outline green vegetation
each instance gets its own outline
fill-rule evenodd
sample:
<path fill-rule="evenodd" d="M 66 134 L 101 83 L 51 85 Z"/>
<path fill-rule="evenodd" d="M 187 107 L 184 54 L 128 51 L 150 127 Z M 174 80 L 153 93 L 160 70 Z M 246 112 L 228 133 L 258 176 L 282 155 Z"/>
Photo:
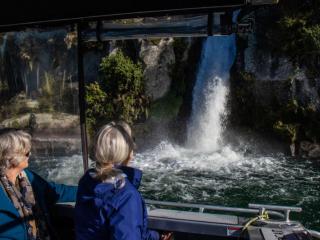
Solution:
<path fill-rule="evenodd" d="M 277 15 L 276 17 L 272 12 L 269 20 L 262 27 L 261 31 L 265 31 L 261 37 L 266 39 L 261 41 L 266 44 L 264 47 L 268 46 L 276 54 L 281 54 L 287 56 L 296 64 L 306 66 L 308 70 L 309 77 L 313 77 L 320 76 L 319 60 L 320 48 L 320 0 L 309 1 L 291 0 L 281 0 L 276 9 Z"/>
<path fill-rule="evenodd" d="M 24 93 L 21 93 L 17 95 L 8 99 L 6 99 L 2 100 L 2 103 L 0 107 L 0 121 L 2 121 L 9 118 L 16 117 L 21 114 L 23 114 L 30 110 L 29 109 L 26 103 L 26 97 Z"/>
<path fill-rule="evenodd" d="M 182 103 L 182 98 L 181 96 L 177 96 L 171 91 L 164 97 L 152 103 L 151 110 L 151 116 L 152 116 L 159 119 L 174 117 L 178 115 L 180 107 Z"/>
<path fill-rule="evenodd" d="M 12 96 L 12 95 L 6 83 L 0 83 L 0 96 L 2 103 L 0 107 L 0 121 L 10 118 L 17 118 L 24 114 L 29 113 L 55 113 L 60 112 L 76 114 L 78 111 L 78 90 L 70 85 L 63 82 L 63 79 L 55 79 L 53 75 L 47 72 L 46 72 L 42 81 L 42 84 L 38 90 L 33 92 L 29 93 L 32 97 L 26 95 L 24 91 L 19 92 Z M 15 127 L 18 127 L 19 122 L 15 122 Z M 25 127 L 25 124 L 20 126 L 21 127 Z"/>
<path fill-rule="evenodd" d="M 8 86 L 7 82 L 4 82 L 0 81 L 0 93 L 3 94 L 1 93 L 5 92 L 9 90 L 9 86 Z"/>
<path fill-rule="evenodd" d="M 159 45 L 160 41 L 161 43 L 161 38 L 150 38 L 149 41 L 154 45 Z"/>
<path fill-rule="evenodd" d="M 297 134 L 299 126 L 300 125 L 294 124 L 285 124 L 281 121 L 277 121 L 274 125 L 273 128 L 275 131 L 277 133 L 285 139 L 283 140 L 289 141 L 287 142 L 294 143 L 297 139 Z"/>
<path fill-rule="evenodd" d="M 101 80 L 90 84 L 86 87 L 87 113 L 86 111 L 87 122 L 89 129 L 95 128 L 106 122 L 117 119 L 121 119 L 126 121 L 131 124 L 141 119 L 148 117 L 148 112 L 149 100 L 144 94 L 144 90 L 143 73 L 141 64 L 134 64 L 132 60 L 124 55 L 120 50 L 116 54 L 108 56 L 102 59 L 100 66 Z"/>
<path fill-rule="evenodd" d="M 79 95 L 77 89 L 67 85 L 63 82 L 63 79 L 55 79 L 53 75 L 47 72 L 46 72 L 44 76 L 44 80 L 43 80 L 41 88 L 39 90 L 40 94 L 38 98 L 39 104 L 39 112 L 56 112 L 77 113 L 78 109 L 73 109 L 75 108 L 74 104 L 75 100 L 78 101 L 74 97 Z"/>

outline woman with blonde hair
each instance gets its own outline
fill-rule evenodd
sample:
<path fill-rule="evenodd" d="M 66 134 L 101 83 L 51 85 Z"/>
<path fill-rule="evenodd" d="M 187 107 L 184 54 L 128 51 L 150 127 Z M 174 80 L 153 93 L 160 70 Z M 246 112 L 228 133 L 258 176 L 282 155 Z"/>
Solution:
<path fill-rule="evenodd" d="M 67 186 L 46 181 L 33 172 L 27 169 L 30 155 L 31 155 L 31 137 L 28 133 L 21 130 L 11 129 L 1 129 L 0 132 L 0 239 L 35 240 L 49 239 L 55 235 L 50 223 L 50 214 L 49 209 L 57 202 L 63 202 L 74 201 L 76 196 L 77 187 Z"/>
<path fill-rule="evenodd" d="M 89 169 L 79 182 L 79 187 L 75 211 L 75 218 L 76 240 L 102 239 L 117 240 L 146 240 L 144 239 L 156 240 L 160 238 L 157 232 L 148 230 L 147 225 L 147 213 L 144 201 L 137 189 L 140 183 L 142 175 L 142 171 L 127 166 L 133 156 L 134 143 L 131 134 L 131 128 L 124 122 L 112 122 L 100 128 L 95 137 L 93 148 L 93 155 L 95 163 L 95 168 Z M 168 239 L 168 235 L 164 235 L 161 239 Z"/>

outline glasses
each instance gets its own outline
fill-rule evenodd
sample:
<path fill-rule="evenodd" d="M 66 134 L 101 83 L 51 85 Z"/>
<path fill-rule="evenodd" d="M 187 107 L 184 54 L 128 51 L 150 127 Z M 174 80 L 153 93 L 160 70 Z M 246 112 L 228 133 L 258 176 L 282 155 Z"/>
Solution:
<path fill-rule="evenodd" d="M 31 155 L 31 151 L 27 152 L 25 155 L 26 157 L 30 157 Z"/>

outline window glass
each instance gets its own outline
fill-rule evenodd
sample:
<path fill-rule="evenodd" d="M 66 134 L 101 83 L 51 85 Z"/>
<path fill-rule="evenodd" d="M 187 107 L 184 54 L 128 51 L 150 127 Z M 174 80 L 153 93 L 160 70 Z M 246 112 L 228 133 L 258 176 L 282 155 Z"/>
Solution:
<path fill-rule="evenodd" d="M 25 31 L 1 33 L 0 38 L 0 97 L 1 101 L 0 112 L 0 127 L 8 127 L 21 128 L 32 134 L 32 155 L 30 159 L 30 168 L 47 179 L 70 184 L 76 184 L 79 177 L 83 172 L 82 167 L 81 144 L 79 121 L 78 88 L 77 76 L 76 33 L 70 25 L 62 28 L 38 29 L 29 29 Z"/>
<path fill-rule="evenodd" d="M 274 41 L 278 35 L 272 30 L 278 25 L 265 25 L 268 21 L 262 18 L 258 29 L 250 35 L 246 35 L 246 30 L 237 35 L 228 30 L 237 31 L 232 23 L 245 17 L 245 12 L 236 12 L 232 15 L 213 16 L 213 28 L 217 22 L 225 31 L 218 31 L 214 28 L 210 37 L 181 37 L 172 33 L 165 37 L 161 36 L 162 30 L 167 33 L 169 23 L 158 26 L 146 24 L 141 30 L 137 26 L 140 20 L 121 20 L 109 26 L 116 28 L 121 23 L 125 30 L 122 36 L 118 30 L 111 33 L 102 27 L 101 37 L 103 42 L 87 40 L 84 53 L 87 107 L 86 111 L 88 135 L 90 140 L 99 127 L 113 120 L 121 119 L 126 121 L 132 126 L 137 146 L 131 166 L 141 169 L 144 173 L 140 190 L 145 198 L 156 200 L 196 203 L 237 207 L 247 207 L 249 203 L 265 203 L 279 205 L 301 206 L 305 211 L 297 219 L 307 226 L 315 227 L 319 210 L 318 182 L 319 168 L 315 160 L 318 157 L 320 120 L 319 109 L 319 79 L 312 74 L 317 58 L 310 58 L 310 65 L 299 69 L 289 54 L 278 58 L 266 45 L 266 39 L 272 35 L 272 50 L 280 46 Z M 150 26 L 153 32 L 150 36 L 143 36 Z M 305 49 L 305 54 L 311 54 Z"/>

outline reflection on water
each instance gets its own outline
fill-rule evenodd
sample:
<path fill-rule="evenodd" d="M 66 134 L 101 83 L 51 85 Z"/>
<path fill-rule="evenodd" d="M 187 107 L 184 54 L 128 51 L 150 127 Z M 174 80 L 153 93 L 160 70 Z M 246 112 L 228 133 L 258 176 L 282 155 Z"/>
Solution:
<path fill-rule="evenodd" d="M 132 165 L 143 170 L 144 174 L 141 191 L 146 198 L 151 199 L 181 202 L 200 203 L 239 207 L 247 207 L 248 203 L 275 204 L 294 206 L 299 206 L 303 208 L 303 214 L 296 219 L 301 220 L 306 227 L 319 230 L 320 218 L 320 208 L 319 204 L 320 196 L 320 174 L 318 168 L 310 161 L 293 159 L 280 155 L 262 156 L 258 154 L 246 155 L 240 151 L 236 152 L 227 146 L 217 151 L 209 153 L 198 153 L 164 141 L 154 148 L 141 153 L 136 154 Z M 43 176 L 55 181 L 72 184 L 76 184 L 83 172 L 82 167 L 82 156 L 75 155 L 71 157 L 54 158 L 49 160 L 39 159 L 32 161 L 31 167 Z"/>
<path fill-rule="evenodd" d="M 34 158 L 33 155 L 30 160 L 29 165 L 30 169 L 31 169 L 46 179 L 61 183 L 73 185 L 77 185 L 79 180 L 83 173 L 83 159 L 81 155 L 72 155 L 74 156 L 56 157 L 52 156 L 38 157 Z"/>

